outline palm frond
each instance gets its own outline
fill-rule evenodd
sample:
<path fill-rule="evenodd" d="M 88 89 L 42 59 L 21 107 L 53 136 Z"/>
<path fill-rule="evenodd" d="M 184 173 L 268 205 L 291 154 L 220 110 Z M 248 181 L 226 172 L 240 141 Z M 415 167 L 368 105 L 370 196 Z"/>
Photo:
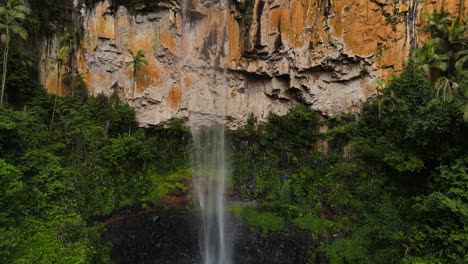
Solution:
<path fill-rule="evenodd" d="M 134 62 L 135 61 L 127 61 L 129 62 L 125 62 L 125 69 L 126 69 L 132 66 Z"/>
<path fill-rule="evenodd" d="M 69 47 L 67 46 L 62 46 L 64 47 L 60 48 L 59 53 L 58 51 L 59 56 L 65 56 L 67 55 L 69 51 Z"/>
<path fill-rule="evenodd" d="M 66 31 L 61 37 L 60 39 L 62 42 L 66 42 L 72 39 L 73 36 L 71 32 L 70 31 Z"/>
<path fill-rule="evenodd" d="M 464 65 L 468 63 L 468 55 L 465 56 L 457 60 L 455 64 L 455 68 L 458 72 L 462 72 L 464 69 Z"/>
<path fill-rule="evenodd" d="M 27 18 L 25 17 L 30 14 L 31 10 L 27 4 L 25 0 L 5 0 L 0 6 L 0 27 L 8 32 L 11 32 L 20 36 L 21 38 L 26 39 L 27 37 L 27 31 L 19 23 Z"/>
<path fill-rule="evenodd" d="M 7 16 L 8 16 L 8 20 L 13 22 L 14 21 L 21 20 L 25 20 L 26 18 L 26 14 L 21 12 L 18 12 L 10 11 Z"/>
<path fill-rule="evenodd" d="M 23 39 L 27 39 L 28 35 L 27 31 L 21 26 L 17 24 L 14 24 L 10 26 L 10 30 L 18 35 Z"/>
<path fill-rule="evenodd" d="M 31 9 L 28 6 L 24 5 L 16 5 L 14 9 L 15 11 L 23 13 L 27 15 L 31 13 Z"/>
<path fill-rule="evenodd" d="M 140 49 L 139 49 L 136 54 L 137 54 L 136 57 L 144 57 L 144 51 Z"/>
<path fill-rule="evenodd" d="M 447 29 L 446 26 L 450 19 L 448 15 L 447 14 L 443 12 L 439 13 L 440 12 L 435 12 L 431 15 L 424 15 L 424 19 L 427 21 L 427 25 L 422 28 L 422 33 L 437 31 L 437 33 L 445 33 Z"/>
<path fill-rule="evenodd" d="M 463 71 L 463 67 L 468 61 L 468 49 L 467 49 L 457 52 L 454 56 L 456 61 L 455 64 L 455 69 L 460 72 Z"/>
<path fill-rule="evenodd" d="M 463 114 L 463 118 L 464 122 L 467 122 L 468 124 L 468 104 L 466 104 L 463 108 L 462 110 Z"/>
<path fill-rule="evenodd" d="M 51 57 L 47 57 L 42 60 L 40 64 L 43 65 L 48 66 L 50 66 L 46 69 L 51 71 L 55 70 L 55 65 L 57 64 L 57 60 L 56 59 Z"/>
<path fill-rule="evenodd" d="M 48 58 L 43 58 L 45 59 L 41 60 L 40 64 L 41 62 L 41 65 L 53 64 L 57 61 L 55 59 L 51 57 L 46 57 Z"/>
<path fill-rule="evenodd" d="M 385 110 L 386 109 L 388 108 L 391 113 L 394 109 L 395 105 L 394 98 L 392 97 L 388 97 L 384 96 L 378 100 L 378 115 L 380 119 Z M 391 107 L 386 107 L 389 106 Z"/>
<path fill-rule="evenodd" d="M 431 70 L 429 65 L 427 64 L 422 64 L 419 66 L 422 71 L 428 76 L 430 76 Z"/>
<path fill-rule="evenodd" d="M 379 100 L 378 103 L 378 114 L 379 118 L 381 118 L 383 110 L 383 108 L 384 100 Z"/>
<path fill-rule="evenodd" d="M 460 19 L 460 17 L 458 16 L 454 19 L 453 19 L 451 24 L 448 30 L 448 33 L 449 41 L 453 41 L 457 38 L 459 30 L 457 30 Z"/>
<path fill-rule="evenodd" d="M 440 77 L 435 83 L 436 95 L 438 97 L 442 96 L 443 101 L 451 101 L 452 97 L 451 82 L 448 78 L 444 77 Z"/>
<path fill-rule="evenodd" d="M 148 65 L 148 61 L 144 59 L 145 57 L 144 51 L 142 50 L 138 50 L 135 54 L 132 50 L 128 50 L 130 54 L 132 57 L 132 61 L 128 62 L 126 62 L 126 68 L 127 68 L 133 65 L 133 68 L 134 66 L 136 70 L 141 70 L 142 66 L 142 64 Z"/>
<path fill-rule="evenodd" d="M 448 63 L 444 61 L 434 61 L 430 66 L 430 68 L 442 71 L 442 72 L 446 72 L 448 69 Z"/>

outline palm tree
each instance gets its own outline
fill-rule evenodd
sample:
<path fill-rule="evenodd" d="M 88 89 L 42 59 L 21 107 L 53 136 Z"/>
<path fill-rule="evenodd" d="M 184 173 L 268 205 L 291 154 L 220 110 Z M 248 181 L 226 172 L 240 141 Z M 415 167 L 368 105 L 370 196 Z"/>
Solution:
<path fill-rule="evenodd" d="M 137 74 L 137 72 L 141 70 L 143 64 L 148 65 L 148 61 L 145 59 L 145 55 L 143 50 L 139 50 L 135 53 L 131 50 L 129 49 L 128 51 L 132 57 L 132 60 L 125 63 L 125 65 L 126 69 L 132 66 L 133 66 L 133 84 L 132 97 L 132 101 L 133 103 L 136 88 L 137 84 L 136 78 Z"/>
<path fill-rule="evenodd" d="M 30 14 L 31 11 L 27 4 L 24 0 L 4 0 L 3 4 L 0 7 L 0 28 L 3 32 L 1 36 L 1 39 L 4 46 L 3 67 L 2 85 L 0 99 L 0 105 L 3 105 L 3 100 L 6 82 L 7 66 L 9 47 L 10 41 L 13 34 L 18 34 L 21 38 L 26 39 L 27 37 L 27 31 L 20 25 L 21 21 L 25 20 L 27 15 Z"/>
<path fill-rule="evenodd" d="M 425 14 L 424 17 L 425 22 L 426 20 L 426 25 L 422 28 L 421 32 L 424 34 L 426 33 L 430 33 L 432 38 L 435 38 L 442 37 L 447 34 L 447 26 L 450 22 L 450 16 L 443 10 L 439 11 L 435 10 L 434 13 L 430 14 Z"/>
<path fill-rule="evenodd" d="M 58 53 L 55 57 L 51 57 L 45 58 L 42 62 L 43 64 L 51 66 L 50 70 L 54 70 L 54 66 L 56 66 L 55 69 L 57 72 L 56 87 L 56 91 L 53 110 L 49 132 L 51 132 L 53 126 L 55 115 L 60 84 L 61 70 L 63 66 L 67 63 L 68 59 L 69 51 L 69 46 L 65 46 L 60 49 Z"/>
<path fill-rule="evenodd" d="M 447 72 L 450 76 L 456 73 L 456 64 L 461 60 L 466 60 L 467 58 L 466 53 L 459 53 L 462 52 L 468 48 L 468 38 L 465 36 L 468 32 L 468 26 L 464 25 L 460 25 L 460 17 L 457 17 L 452 20 L 450 18 L 446 19 L 440 19 L 446 24 L 443 24 L 439 27 L 434 28 L 435 31 L 432 31 L 431 34 L 433 39 L 432 41 L 437 44 L 436 49 L 437 53 L 444 54 L 447 56 L 447 60 L 448 64 Z M 449 17 L 446 13 L 444 17 Z M 430 23 L 434 24 L 432 20 Z"/>
<path fill-rule="evenodd" d="M 427 24 L 422 31 L 424 33 L 430 33 L 432 39 L 426 43 L 420 48 L 414 50 L 413 55 L 415 63 L 426 73 L 431 81 L 435 82 L 436 94 L 438 98 L 441 94 L 444 101 L 450 101 L 452 97 L 452 91 L 458 87 L 458 84 L 451 80 L 454 75 L 463 70 L 464 65 L 468 62 L 468 39 L 466 36 L 468 32 L 468 26 L 464 24 L 460 24 L 460 16 L 452 19 L 442 10 L 441 12 L 435 12 L 431 15 L 427 16 Z"/>
<path fill-rule="evenodd" d="M 430 40 L 421 47 L 414 50 L 412 56 L 415 63 L 428 77 L 430 80 L 435 81 L 442 74 L 446 72 L 448 68 L 448 62 L 449 58 L 447 54 L 438 54 L 435 47 L 437 44 L 437 40 Z"/>

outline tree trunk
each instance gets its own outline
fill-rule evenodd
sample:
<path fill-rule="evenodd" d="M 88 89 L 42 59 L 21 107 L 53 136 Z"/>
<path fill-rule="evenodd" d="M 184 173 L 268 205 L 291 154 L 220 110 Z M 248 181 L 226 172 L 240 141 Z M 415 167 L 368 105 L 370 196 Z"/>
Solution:
<path fill-rule="evenodd" d="M 133 84 L 132 99 L 132 105 L 133 107 L 133 102 L 135 94 L 136 86 L 136 70 L 134 70 L 133 75 Z"/>
<path fill-rule="evenodd" d="M 135 94 L 136 86 L 136 71 L 134 68 L 133 75 L 133 87 L 131 103 L 130 105 L 133 107 L 133 102 Z M 128 135 L 130 136 L 131 134 L 132 124 L 129 125 L 129 130 Z M 135 65 L 134 66 L 135 68 Z"/>
<path fill-rule="evenodd" d="M 9 47 L 9 40 L 7 40 L 5 47 L 4 53 L 3 70 L 2 83 L 2 87 L 0 99 L 0 105 L 3 105 L 3 101 L 5 89 L 6 82 L 7 66 L 8 57 Z"/>
<path fill-rule="evenodd" d="M 71 54 L 73 54 L 71 60 L 71 76 L 72 74 L 71 87 L 72 91 L 71 92 L 73 97 L 75 94 L 75 77 L 74 60 L 74 53 Z"/>
<path fill-rule="evenodd" d="M 106 120 L 105 127 L 105 141 L 107 141 L 109 137 L 109 130 L 110 124 L 110 120 Z"/>
<path fill-rule="evenodd" d="M 128 136 L 131 136 L 132 125 L 130 122 L 129 127 Z"/>
<path fill-rule="evenodd" d="M 60 73 L 61 65 L 59 64 L 57 64 L 57 76 L 56 89 L 56 93 L 55 97 L 53 110 L 50 127 L 49 129 L 49 133 L 51 133 L 53 126 L 55 115 L 57 103 L 59 89 L 60 77 Z"/>
<path fill-rule="evenodd" d="M 448 76 L 451 76 L 455 74 L 455 65 L 456 61 L 454 57 L 455 57 L 455 51 L 452 49 L 450 49 L 448 53 L 449 57 L 448 64 Z"/>
<path fill-rule="evenodd" d="M 134 107 L 133 106 L 133 101 L 135 98 L 136 82 L 136 71 L 134 68 L 133 73 L 133 86 L 132 97 L 132 101 L 130 102 L 130 106 Z M 128 127 L 128 136 L 131 136 L 132 132 L 132 125 L 131 123 Z M 135 65 L 132 66 L 135 67 Z"/>

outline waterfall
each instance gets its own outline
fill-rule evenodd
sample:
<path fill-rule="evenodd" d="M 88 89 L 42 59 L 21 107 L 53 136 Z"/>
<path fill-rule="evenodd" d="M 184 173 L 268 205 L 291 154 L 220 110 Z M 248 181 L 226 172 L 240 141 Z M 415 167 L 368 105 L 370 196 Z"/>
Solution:
<path fill-rule="evenodd" d="M 200 218 L 201 222 L 199 234 L 200 242 L 200 251 L 203 264 L 230 264 L 230 246 L 226 237 L 225 222 L 225 205 L 224 200 L 227 171 L 225 135 L 224 126 L 221 124 L 215 124 L 208 128 L 192 128 L 193 142 L 193 167 L 194 171 L 193 176 L 194 188 L 200 209 L 201 216 Z"/>
<path fill-rule="evenodd" d="M 193 183 L 193 194 L 200 210 L 199 233 L 199 241 L 201 264 L 231 264 L 231 244 L 226 231 L 225 189 L 228 169 L 228 160 L 226 153 L 225 123 L 228 92 L 224 69 L 219 69 L 213 60 L 207 60 L 209 67 L 213 70 L 213 84 L 204 91 L 196 91 L 190 103 L 203 107 L 198 111 L 190 112 L 189 121 L 193 139 L 192 153 Z M 186 26 L 190 26 L 189 15 L 190 11 L 187 0 L 183 0 L 181 8 L 182 22 L 183 29 L 181 38 L 182 42 L 182 47 L 193 40 L 189 35 L 194 33 Z M 181 63 L 185 66 L 198 67 L 199 63 L 190 60 L 190 54 L 183 50 Z M 222 43 L 218 43 L 215 49 L 206 51 L 214 57 L 221 57 L 225 42 L 223 38 Z M 226 31 L 226 18 L 228 10 L 228 2 L 221 3 L 223 8 L 223 16 L 218 26 L 222 26 Z"/>

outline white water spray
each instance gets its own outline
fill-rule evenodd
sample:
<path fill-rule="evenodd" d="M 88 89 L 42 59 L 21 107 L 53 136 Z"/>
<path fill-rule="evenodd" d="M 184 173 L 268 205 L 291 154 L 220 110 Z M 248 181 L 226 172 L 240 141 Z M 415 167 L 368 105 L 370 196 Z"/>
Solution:
<path fill-rule="evenodd" d="M 194 185 L 201 213 L 200 246 L 200 251 L 203 264 L 231 264 L 230 244 L 226 236 L 225 223 L 225 185 L 227 173 L 226 151 L 224 126 L 217 124 L 207 128 L 192 128 L 192 132 L 194 144 L 193 149 L 194 172 L 193 177 Z"/>
<path fill-rule="evenodd" d="M 213 70 L 214 85 L 203 91 L 196 91 L 190 103 L 197 105 L 203 105 L 202 112 L 191 112 L 189 119 L 193 140 L 192 158 L 194 195 L 200 208 L 200 217 L 199 240 L 201 263 L 206 264 L 231 264 L 231 244 L 226 231 L 225 189 L 228 167 L 226 152 L 225 124 L 227 93 L 227 81 L 223 70 Z M 190 26 L 188 14 L 190 13 L 187 0 L 183 0 L 181 8 L 183 30 L 181 38 L 184 46 L 190 39 L 191 31 L 185 27 Z M 213 57 L 222 56 L 221 52 L 224 44 L 224 40 L 214 49 L 209 51 Z M 226 30 L 227 1 L 223 7 L 224 16 L 220 26 Z M 191 56 L 182 56 L 182 62 L 184 66 L 192 64 L 187 58 Z M 214 69 L 218 67 L 214 63 L 210 66 Z"/>

